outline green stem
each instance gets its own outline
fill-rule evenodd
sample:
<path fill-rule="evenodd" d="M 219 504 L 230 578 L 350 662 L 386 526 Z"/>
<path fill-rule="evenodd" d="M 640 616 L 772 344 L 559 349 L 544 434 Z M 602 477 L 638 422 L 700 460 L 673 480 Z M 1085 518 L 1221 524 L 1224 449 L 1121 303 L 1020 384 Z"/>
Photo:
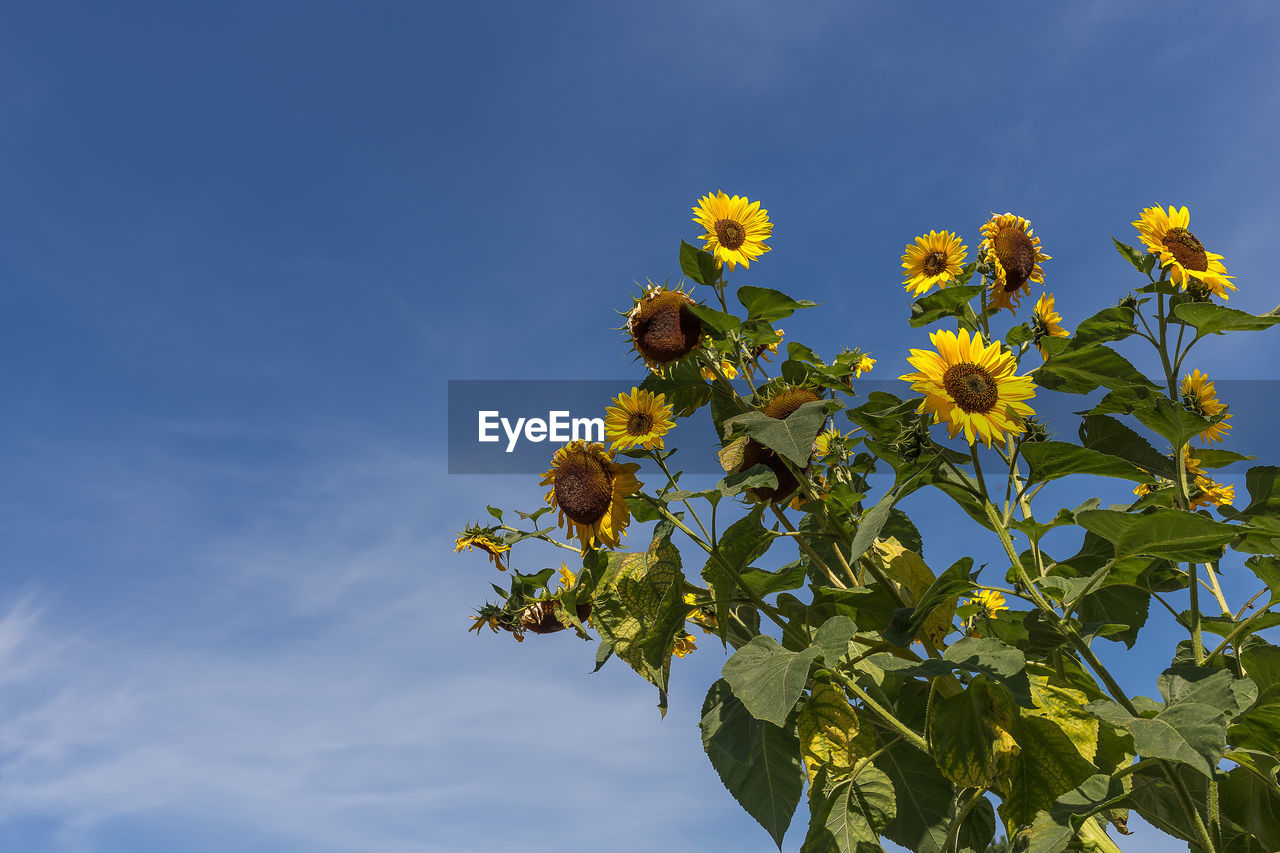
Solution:
<path fill-rule="evenodd" d="M 942 849 L 946 853 L 953 851 L 959 852 L 959 836 L 964 822 L 969 813 L 985 794 L 987 789 L 983 787 L 972 788 L 971 793 L 957 811 L 956 815 L 953 819 Z"/>
<path fill-rule="evenodd" d="M 894 714 L 879 703 L 858 685 L 851 677 L 839 670 L 832 670 L 832 675 L 851 693 L 862 702 L 879 718 L 898 733 L 909 743 L 924 753 L 929 754 L 929 746 L 924 737 L 914 731 L 896 718 Z"/>
<path fill-rule="evenodd" d="M 841 589 L 848 588 L 821 558 L 817 554 L 800 532 L 796 530 L 784 513 L 774 504 L 770 504 L 771 510 L 787 530 L 796 540 L 798 545 L 817 567 L 821 569 L 834 586 Z"/>

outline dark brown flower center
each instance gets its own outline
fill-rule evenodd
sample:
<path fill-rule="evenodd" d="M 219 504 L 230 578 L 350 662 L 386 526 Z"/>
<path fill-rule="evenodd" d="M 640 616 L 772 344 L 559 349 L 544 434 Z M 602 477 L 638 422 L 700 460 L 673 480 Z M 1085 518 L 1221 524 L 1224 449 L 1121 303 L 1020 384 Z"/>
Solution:
<path fill-rule="evenodd" d="M 746 240 L 746 232 L 742 225 L 734 220 L 725 219 L 715 221 L 714 228 L 719 244 L 728 250 L 734 250 L 740 247 Z"/>
<path fill-rule="evenodd" d="M 820 399 L 817 394 L 807 388 L 793 388 L 783 390 L 776 394 L 764 408 L 764 414 L 776 419 L 785 419 L 797 410 L 804 403 L 815 401 Z"/>
<path fill-rule="evenodd" d="M 1206 271 L 1208 267 L 1208 260 L 1206 252 L 1202 244 L 1191 231 L 1181 228 L 1171 228 L 1164 236 L 1164 246 L 1185 269 L 1200 272 Z"/>
<path fill-rule="evenodd" d="M 996 235 L 994 241 L 995 253 L 1005 272 L 1006 278 L 1005 291 L 1012 291 L 1023 287 L 1034 272 L 1037 253 L 1032 239 L 1020 227 L 1003 227 Z"/>
<path fill-rule="evenodd" d="M 651 297 L 646 297 L 632 316 L 630 322 L 630 331 L 637 350 L 652 363 L 665 364 L 685 356 L 698 345 L 702 332 L 700 321 L 689 309 L 685 296 L 677 291 L 663 291 Z"/>
<path fill-rule="evenodd" d="M 648 434 L 652 430 L 653 424 L 653 420 L 648 414 L 638 412 L 630 414 L 627 424 L 627 431 L 630 436 L 642 436 Z"/>
<path fill-rule="evenodd" d="M 603 461 L 595 455 L 577 449 L 567 454 L 557 467 L 553 487 L 556 503 L 560 510 L 575 523 L 588 525 L 597 523 L 607 514 L 612 501 L 612 477 Z"/>
<path fill-rule="evenodd" d="M 942 384 L 948 394 L 962 410 L 968 413 L 985 413 L 991 411 L 998 401 L 999 395 L 996 380 L 984 369 L 972 363 L 959 363 L 948 368 L 943 375 Z"/>
<path fill-rule="evenodd" d="M 935 251 L 928 254 L 924 259 L 923 270 L 927 275 L 934 276 L 941 274 L 946 270 L 947 264 L 947 260 L 946 253 Z"/>

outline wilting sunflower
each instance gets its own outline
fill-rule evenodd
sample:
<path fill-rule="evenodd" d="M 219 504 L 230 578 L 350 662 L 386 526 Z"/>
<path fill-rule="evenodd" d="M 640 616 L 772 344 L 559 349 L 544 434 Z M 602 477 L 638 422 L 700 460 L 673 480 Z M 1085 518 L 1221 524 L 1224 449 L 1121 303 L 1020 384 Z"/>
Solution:
<path fill-rule="evenodd" d="M 686 656 L 696 649 L 696 641 L 694 636 L 688 632 L 681 629 L 675 636 L 672 652 L 674 656 L 682 658 Z"/>
<path fill-rule="evenodd" d="M 1043 272 L 1039 262 L 1052 258 L 1041 252 L 1039 238 L 1035 236 L 1028 220 L 1010 213 L 993 215 L 981 230 L 984 238 L 980 246 L 980 253 L 994 269 L 989 296 L 990 305 L 997 310 L 1006 308 L 1013 312 L 1023 296 L 1029 292 L 1029 282 L 1043 283 Z"/>
<path fill-rule="evenodd" d="M 863 354 L 858 361 L 855 370 L 854 378 L 860 378 L 863 373 L 868 372 L 876 365 L 877 361 L 867 355 Z"/>
<path fill-rule="evenodd" d="M 1214 383 L 1207 376 L 1197 369 L 1192 374 L 1184 376 L 1180 389 L 1182 403 L 1185 409 L 1203 417 L 1212 418 L 1227 410 L 1227 405 L 1217 398 Z M 1198 438 L 1203 441 L 1220 442 L 1232 426 L 1225 422 L 1233 417 L 1228 412 L 1219 423 L 1214 424 L 1199 434 Z"/>
<path fill-rule="evenodd" d="M 1161 266 L 1168 271 L 1170 280 L 1184 290 L 1195 289 L 1210 292 L 1225 299 L 1229 298 L 1227 290 L 1236 290 L 1221 261 L 1222 256 L 1207 251 L 1199 240 L 1188 228 L 1190 215 L 1187 207 L 1176 209 L 1170 205 L 1167 214 L 1161 206 L 1144 208 L 1140 219 L 1132 223 L 1138 231 L 1142 242 L 1150 252 L 1158 256 Z"/>
<path fill-rule="evenodd" d="M 791 494 L 799 487 L 799 481 L 784 460 L 771 450 L 752 438 L 747 438 L 742 447 L 741 460 L 737 470 L 746 471 L 760 463 L 774 473 L 778 484 L 776 488 L 764 487 L 748 489 L 747 494 L 755 500 L 773 502 Z M 770 417 L 784 421 L 805 403 L 822 399 L 815 391 L 807 387 L 782 383 L 762 392 L 759 410 Z"/>
<path fill-rule="evenodd" d="M 973 445 L 978 437 L 990 446 L 993 439 L 1024 432 L 1024 419 L 1035 413 L 1024 401 L 1034 397 L 1036 387 L 1029 376 L 1015 376 L 1016 364 L 1012 355 L 1004 351 L 998 340 L 985 347 L 978 335 L 970 336 L 968 330 L 961 329 L 959 334 L 943 329 L 930 335 L 936 351 L 912 349 L 908 361 L 918 371 L 898 377 L 912 383 L 912 389 L 925 395 L 917 411 L 933 414 L 935 423 L 946 422 L 951 438 L 963 430 L 968 442 Z"/>
<path fill-rule="evenodd" d="M 924 295 L 936 284 L 942 289 L 958 277 L 967 256 L 967 248 L 956 233 L 945 230 L 940 232 L 931 230 L 928 234 L 915 237 L 915 245 L 908 245 L 902 257 L 902 267 L 904 271 L 904 286 L 915 298 Z"/>
<path fill-rule="evenodd" d="M 1042 342 L 1046 337 L 1068 337 L 1068 332 L 1059 324 L 1062 318 L 1060 314 L 1056 312 L 1053 295 L 1046 292 L 1041 295 L 1034 308 L 1031 323 L 1033 340 L 1043 358 L 1048 358 L 1048 353 Z"/>
<path fill-rule="evenodd" d="M 614 405 L 606 407 L 605 432 L 614 450 L 627 450 L 635 447 L 662 449 L 663 437 L 674 425 L 672 419 L 672 407 L 666 404 L 664 395 L 633 387 L 631 394 L 620 394 L 613 401 Z"/>
<path fill-rule="evenodd" d="M 984 615 L 988 617 L 994 617 L 1000 611 L 1008 609 L 1006 599 L 1000 592 L 992 590 L 982 590 L 974 597 L 973 601 L 981 606 Z"/>
<path fill-rule="evenodd" d="M 738 374 L 738 370 L 734 364 L 727 360 L 721 360 L 719 364 L 720 371 L 726 378 L 731 380 L 736 378 Z M 717 377 L 716 371 L 709 367 L 701 367 L 701 374 L 702 378 L 708 381 L 715 381 Z"/>
<path fill-rule="evenodd" d="M 738 263 L 749 269 L 750 262 L 771 249 L 763 243 L 771 236 L 772 225 L 769 220 L 767 210 L 761 209 L 759 202 L 749 202 L 745 197 L 729 196 L 722 192 L 700 198 L 697 206 L 693 208 L 695 215 L 692 219 L 707 231 L 698 238 L 704 241 L 703 248 L 732 271 Z"/>
<path fill-rule="evenodd" d="M 701 322 L 688 307 L 696 302 L 681 290 L 671 290 L 664 287 L 650 287 L 636 302 L 628 316 L 627 329 L 634 348 L 644 362 L 655 372 L 689 354 L 699 345 L 702 335 Z"/>
<path fill-rule="evenodd" d="M 457 536 L 455 543 L 455 553 L 459 553 L 465 550 L 469 551 L 473 548 L 477 548 L 485 552 L 498 569 L 505 571 L 506 567 L 502 561 L 506 553 L 510 551 L 510 546 L 496 538 L 496 528 L 481 526 L 477 524 L 468 524 L 464 531 Z"/>
<path fill-rule="evenodd" d="M 596 541 L 614 548 L 630 522 L 630 513 L 624 498 L 639 490 L 641 484 L 634 475 L 639 466 L 635 463 L 620 464 L 613 461 L 613 455 L 601 444 L 575 440 L 558 450 L 539 484 L 552 486 L 545 498 L 549 506 L 558 510 L 558 524 L 579 540 L 584 554 Z"/>

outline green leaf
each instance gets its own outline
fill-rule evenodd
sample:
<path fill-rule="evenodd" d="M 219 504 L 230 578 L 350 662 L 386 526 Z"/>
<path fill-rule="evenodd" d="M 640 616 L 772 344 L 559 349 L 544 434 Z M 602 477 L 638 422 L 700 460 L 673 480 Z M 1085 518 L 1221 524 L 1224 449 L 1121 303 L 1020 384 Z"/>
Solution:
<path fill-rule="evenodd" d="M 931 757 L 902 742 L 880 754 L 874 761 L 890 780 L 894 790 L 897 812 L 895 818 L 883 830 L 884 836 L 908 849 L 920 853 L 948 853 L 944 849 L 949 827 L 948 806 L 954 791 L 952 784 L 941 774 Z"/>
<path fill-rule="evenodd" d="M 1250 503 L 1243 509 L 1233 514 L 1234 518 L 1251 518 L 1259 516 L 1273 516 L 1280 515 L 1280 466 L 1254 466 L 1246 472 L 1246 487 L 1250 496 Z"/>
<path fill-rule="evenodd" d="M 926 621 L 935 610 L 956 596 L 967 594 L 975 585 L 971 576 L 973 564 L 972 557 L 963 557 L 942 573 L 931 585 L 912 608 L 902 608 L 895 612 L 890 627 L 884 631 L 885 639 L 904 648 L 917 638 Z"/>
<path fill-rule="evenodd" d="M 1102 810 L 1119 804 L 1127 799 L 1128 793 L 1122 781 L 1105 774 L 1093 774 L 1072 790 L 1061 795 L 1049 809 L 1036 815 L 1026 835 L 1027 846 L 1024 853 L 1061 853 L 1066 850 L 1075 837 L 1078 828 L 1084 820 Z"/>
<path fill-rule="evenodd" d="M 819 400 L 804 403 L 785 419 L 772 418 L 762 412 L 754 411 L 735 416 L 725 422 L 726 428 L 737 429 L 789 460 L 798 467 L 803 468 L 808 464 L 814 440 L 830 414 L 841 407 L 838 402 L 829 400 Z"/>
<path fill-rule="evenodd" d="M 1118 306 L 1103 309 L 1080 323 L 1071 337 L 1070 348 L 1078 349 L 1088 345 L 1125 339 L 1136 332 L 1133 309 Z"/>
<path fill-rule="evenodd" d="M 1140 630 L 1148 620 L 1151 596 L 1148 590 L 1136 587 L 1115 585 L 1102 587 L 1085 596 L 1077 606 L 1079 616 L 1090 634 L 1097 634 L 1115 642 L 1122 642 L 1130 649 L 1135 645 Z"/>
<path fill-rule="evenodd" d="M 873 764 L 867 763 L 860 766 L 851 779 L 838 783 L 829 790 L 811 790 L 811 814 L 809 830 L 801 848 L 801 853 L 858 853 L 880 849 L 878 833 L 896 817 L 896 807 L 893 787 L 888 777 Z"/>
<path fill-rule="evenodd" d="M 1220 785 L 1219 794 L 1222 815 L 1239 828 L 1241 834 L 1253 839 L 1259 845 L 1252 849 L 1260 851 L 1271 851 L 1280 850 L 1280 789 L 1246 767 L 1235 767 L 1230 770 Z M 1227 841 L 1228 851 L 1251 849 Z"/>
<path fill-rule="evenodd" d="M 490 515 L 496 519 L 501 522 L 503 516 L 503 512 L 501 509 L 491 506 L 487 506 L 487 509 Z"/>
<path fill-rule="evenodd" d="M 737 294 L 738 301 L 748 310 L 748 321 L 759 321 L 772 322 L 786 318 L 799 309 L 813 307 L 818 304 L 808 300 L 795 300 L 777 290 L 747 285 L 739 288 Z"/>
<path fill-rule="evenodd" d="M 1008 774 L 1001 779 L 999 789 L 1005 799 L 998 810 L 1006 823 L 1012 825 L 1030 825 L 1038 813 L 1049 809 L 1059 797 L 1085 781 L 1096 770 L 1091 762 L 1082 758 L 1070 736 L 1050 719 L 1038 716 L 1023 716 L 1017 722 L 1015 736 L 1020 749 L 1012 761 Z"/>
<path fill-rule="evenodd" d="M 739 327 L 741 322 L 738 317 L 718 310 L 703 304 L 695 304 L 687 306 L 702 322 L 704 330 L 713 330 L 718 333 L 717 340 L 728 332 Z"/>
<path fill-rule="evenodd" d="M 912 313 L 909 322 L 912 327 L 922 327 L 943 318 L 959 315 L 972 299 L 982 293 L 984 286 L 951 286 L 922 297 L 914 302 L 911 309 Z"/>
<path fill-rule="evenodd" d="M 1273 684 L 1264 688 L 1258 696 L 1255 703 L 1227 732 L 1231 744 L 1236 747 L 1261 750 L 1270 753 L 1280 752 L 1280 684 Z"/>
<path fill-rule="evenodd" d="M 669 367 L 662 376 L 651 372 L 639 386 L 656 394 L 660 393 L 664 395 L 668 404 L 672 405 L 674 417 L 680 418 L 688 416 L 710 401 L 712 392 L 710 387 L 702 378 L 699 366 L 695 358 L 686 358 L 678 360 L 674 367 Z"/>
<path fill-rule="evenodd" d="M 1156 260 L 1154 256 L 1119 241 L 1113 235 L 1112 240 L 1117 250 L 1139 271 L 1145 274 L 1152 269 Z"/>
<path fill-rule="evenodd" d="M 813 647 L 820 651 L 824 662 L 828 667 L 835 667 L 842 657 L 848 652 L 849 642 L 857 631 L 855 623 L 846 615 L 836 615 L 825 621 L 814 634 Z"/>
<path fill-rule="evenodd" d="M 1236 462 L 1253 460 L 1257 458 L 1227 450 L 1211 448 L 1196 448 L 1193 455 L 1199 462 L 1200 467 L 1208 469 L 1215 469 L 1225 467 Z"/>
<path fill-rule="evenodd" d="M 956 785 L 964 787 L 995 787 L 1008 770 L 1017 748 L 1011 733 L 1015 716 L 1012 702 L 1007 691 L 984 676 L 978 676 L 960 693 L 949 696 L 936 695 L 929 709 L 926 733 L 931 752 L 941 772 Z"/>
<path fill-rule="evenodd" d="M 1084 415 L 1079 431 L 1080 440 L 1085 447 L 1125 459 L 1151 474 L 1172 479 L 1176 473 L 1172 460 L 1154 449 L 1146 439 L 1119 421 L 1104 415 Z"/>
<path fill-rule="evenodd" d="M 792 718 L 785 728 L 752 718 L 725 680 L 719 680 L 712 685 L 703 704 L 700 726 L 704 749 L 726 788 L 751 816 L 766 830 L 779 846 L 800 800 L 804 783 L 800 744 Z"/>
<path fill-rule="evenodd" d="M 850 548 L 849 561 L 851 565 L 856 563 L 872 546 L 888 520 L 892 508 L 898 496 L 895 489 L 890 489 L 881 498 L 860 520 Z"/>
<path fill-rule="evenodd" d="M 776 489 L 778 485 L 776 474 L 765 465 L 758 463 L 748 470 L 728 475 L 717 484 L 718 491 L 726 497 L 732 497 L 752 488 L 767 488 Z"/>
<path fill-rule="evenodd" d="M 1011 348 L 1015 349 L 1022 344 L 1030 341 L 1033 336 L 1033 332 L 1026 323 L 1011 327 L 1004 337 L 1005 344 Z"/>
<path fill-rule="evenodd" d="M 1112 700 L 1096 700 L 1087 704 L 1085 709 L 1104 722 L 1127 731 L 1133 738 L 1135 748 L 1141 757 L 1162 759 L 1186 765 L 1207 777 L 1211 776 L 1226 747 L 1226 718 L 1221 708 L 1199 702 L 1170 703 L 1152 718 L 1134 717 Z M 1222 701 L 1231 701 L 1229 688 L 1223 687 Z"/>
<path fill-rule="evenodd" d="M 941 658 L 930 658 L 918 663 L 908 661 L 888 653 L 879 653 L 871 656 L 869 661 L 882 669 L 910 677 L 932 678 L 949 675 L 956 669 L 978 674 L 984 674 L 1004 685 L 1015 700 L 1028 708 L 1033 705 L 1026 669 L 1026 658 L 1021 651 L 995 638 L 981 638 L 965 637 L 948 647 Z"/>
<path fill-rule="evenodd" d="M 773 537 L 762 525 L 760 520 L 764 510 L 763 505 L 757 505 L 745 516 L 734 522 L 722 535 L 717 547 L 718 558 L 710 557 L 704 565 L 701 575 L 707 583 L 716 602 L 715 608 L 717 624 L 722 641 L 728 640 L 725 632 L 730 624 L 729 612 L 731 600 L 741 592 L 729 571 L 741 575 L 751 563 L 767 551 Z"/>
<path fill-rule="evenodd" d="M 1155 395 L 1145 398 L 1140 395 L 1141 388 L 1133 398 L 1137 403 L 1133 408 L 1133 415 L 1143 424 L 1165 438 L 1176 448 L 1181 447 L 1189 442 L 1200 433 L 1225 416 L 1225 411 L 1216 419 L 1204 418 L 1187 410 L 1180 405 L 1161 395 Z"/>
<path fill-rule="evenodd" d="M 778 568 L 772 572 L 757 568 L 749 569 L 741 573 L 741 578 L 752 590 L 756 595 L 762 598 L 777 593 L 797 589 L 803 586 L 807 577 L 807 563 L 802 560 L 797 560 Z"/>
<path fill-rule="evenodd" d="M 1037 384 L 1049 390 L 1078 394 L 1088 393 L 1099 387 L 1115 390 L 1135 388 L 1157 388 L 1154 384 L 1144 376 L 1128 361 L 1113 350 L 1103 345 L 1094 345 L 1076 349 L 1069 349 L 1057 355 L 1053 355 L 1044 365 L 1031 374 Z"/>
<path fill-rule="evenodd" d="M 1059 441 L 1024 443 L 1021 448 L 1021 454 L 1029 466 L 1029 482 L 1047 481 L 1074 474 L 1088 474 L 1113 477 L 1138 482 L 1149 482 L 1150 476 L 1125 459 L 1095 450 Z"/>
<path fill-rule="evenodd" d="M 1173 560 L 1208 562 L 1219 559 L 1223 548 L 1241 531 L 1237 527 L 1219 522 L 1198 514 L 1172 509 L 1156 509 L 1146 514 L 1134 514 L 1111 510 L 1094 510 L 1077 513 L 1076 520 L 1080 526 L 1113 543 L 1117 559 L 1138 555 L 1160 556 Z"/>
<path fill-rule="evenodd" d="M 819 649 L 811 647 L 799 652 L 788 651 L 770 636 L 762 635 L 754 638 L 736 652 L 724 665 L 721 673 L 752 716 L 782 726 L 797 703 L 807 681 L 810 665 L 822 654 Z"/>
<path fill-rule="evenodd" d="M 1214 303 L 1184 303 L 1176 306 L 1173 312 L 1178 319 L 1196 328 L 1200 335 L 1236 331 L 1265 330 L 1280 322 L 1280 316 L 1270 315 L 1256 316 L 1249 313 Z"/>
<path fill-rule="evenodd" d="M 658 687 L 660 698 L 659 708 L 665 714 L 668 676 L 675 634 L 683 628 L 686 609 L 682 599 L 684 580 L 678 548 L 670 541 L 672 525 L 664 523 L 658 525 L 649 549 L 645 554 L 623 554 L 616 568 L 597 589 L 593 599 L 592 622 L 620 659 L 624 660 L 640 675 Z"/>
<path fill-rule="evenodd" d="M 697 283 L 710 286 L 715 284 L 720 276 L 720 268 L 713 255 L 702 250 L 682 240 L 679 255 L 680 266 L 683 273 L 689 278 Z"/>

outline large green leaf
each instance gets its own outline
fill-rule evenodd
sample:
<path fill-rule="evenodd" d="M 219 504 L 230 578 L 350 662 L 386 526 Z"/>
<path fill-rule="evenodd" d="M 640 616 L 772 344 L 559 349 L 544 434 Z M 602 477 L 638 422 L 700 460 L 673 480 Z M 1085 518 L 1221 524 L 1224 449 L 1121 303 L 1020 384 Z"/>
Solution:
<path fill-rule="evenodd" d="M 888 653 L 872 654 L 870 661 L 885 671 L 892 671 L 910 677 L 932 678 L 949 675 L 956 669 L 976 674 L 984 674 L 1004 684 L 1013 698 L 1024 706 L 1032 706 L 1032 698 L 1026 670 L 1026 658 L 1020 650 L 994 638 L 980 638 L 966 637 L 949 646 L 940 658 L 930 658 L 918 663 L 908 661 Z"/>
<path fill-rule="evenodd" d="M 1280 516 L 1280 466 L 1253 466 L 1246 473 L 1246 487 L 1250 496 L 1250 502 L 1244 509 L 1232 514 L 1237 518 L 1252 518 L 1258 516 Z"/>
<path fill-rule="evenodd" d="M 1185 765 L 1208 777 L 1222 756 L 1226 745 L 1226 718 L 1221 708 L 1198 702 L 1180 702 L 1167 705 L 1151 718 L 1134 717 L 1112 700 L 1096 700 L 1085 707 L 1105 723 L 1124 729 L 1131 735 L 1138 754 L 1144 758 L 1163 759 Z M 1230 689 L 1224 687 L 1223 702 L 1231 701 Z"/>
<path fill-rule="evenodd" d="M 1259 846 L 1253 849 L 1261 851 L 1280 851 L 1280 790 L 1247 767 L 1236 767 L 1228 771 L 1224 780 L 1220 783 L 1219 796 L 1222 816 L 1239 828 L 1239 833 L 1253 839 Z M 1227 841 L 1227 849 L 1231 851 L 1248 849 L 1244 844 Z"/>
<path fill-rule="evenodd" d="M 1145 274 L 1149 273 L 1154 267 L 1157 260 L 1156 256 L 1133 247 L 1118 240 L 1113 236 L 1112 240 L 1118 252 L 1130 262 L 1136 269 Z"/>
<path fill-rule="evenodd" d="M 1071 337 L 1071 346 L 1076 349 L 1093 344 L 1124 339 L 1135 333 L 1133 309 L 1118 306 L 1104 309 L 1080 323 Z"/>
<path fill-rule="evenodd" d="M 784 419 L 777 419 L 757 411 L 748 412 L 728 419 L 725 423 L 726 428 L 739 430 L 787 459 L 801 469 L 809 463 L 814 440 L 830 414 L 840 408 L 839 402 L 828 400 L 806 402 Z"/>
<path fill-rule="evenodd" d="M 1093 764 L 1082 757 L 1069 735 L 1050 718 L 1039 716 L 1021 716 L 1017 721 L 1015 738 L 1020 749 L 1010 763 L 1008 772 L 1001 778 L 999 789 L 1005 799 L 998 810 L 1008 825 L 1029 825 L 1039 812 L 1048 810 L 1059 797 L 1083 782 L 1096 771 Z"/>
<path fill-rule="evenodd" d="M 1125 459 L 1152 474 L 1172 479 L 1176 472 L 1172 460 L 1167 456 L 1156 451 L 1145 438 L 1115 419 L 1102 415 L 1087 415 L 1082 418 L 1079 434 L 1082 443 L 1085 447 Z"/>
<path fill-rule="evenodd" d="M 1018 748 L 1011 732 L 1015 717 L 1014 706 L 1006 688 L 978 675 L 962 692 L 951 696 L 936 696 L 929 709 L 926 732 L 931 752 L 942 774 L 960 787 L 995 787 L 1008 770 Z"/>
<path fill-rule="evenodd" d="M 898 495 L 894 489 L 890 489 L 880 499 L 860 520 L 850 548 L 849 561 L 853 565 L 870 549 L 886 523 Z"/>
<path fill-rule="evenodd" d="M 1088 474 L 1113 477 L 1138 482 L 1147 482 L 1151 478 L 1135 465 L 1117 456 L 1064 442 L 1054 441 L 1025 443 L 1021 449 L 1021 455 L 1029 462 L 1029 482 L 1047 481 L 1074 474 Z"/>
<path fill-rule="evenodd" d="M 1137 370 L 1131 363 L 1107 346 L 1098 344 L 1077 349 L 1069 349 L 1052 357 L 1040 368 L 1033 372 L 1032 377 L 1037 384 L 1047 389 L 1067 393 L 1084 394 L 1101 387 L 1115 390 L 1136 387 L 1156 388 L 1154 384 Z"/>
<path fill-rule="evenodd" d="M 1174 402 L 1162 395 L 1143 395 L 1139 391 L 1130 397 L 1135 402 L 1132 413 L 1142 424 L 1168 440 L 1173 447 L 1180 448 L 1216 422 L 1214 419 L 1205 418 L 1186 409 L 1180 404 Z"/>
<path fill-rule="evenodd" d="M 1184 303 L 1176 306 L 1173 312 L 1178 319 L 1196 328 L 1201 335 L 1231 331 L 1264 330 L 1280 322 L 1280 316 L 1270 314 L 1258 316 L 1242 311 L 1213 303 Z"/>
<path fill-rule="evenodd" d="M 1254 749 L 1280 755 L 1280 684 L 1273 684 L 1262 689 L 1254 704 L 1228 731 L 1228 739 L 1234 747 Z"/>
<path fill-rule="evenodd" d="M 867 761 L 859 766 L 852 778 L 836 784 L 828 790 L 811 791 L 811 816 L 809 829 L 800 853 L 861 853 L 880 850 L 879 834 L 896 816 L 894 789 L 888 777 L 873 764 Z"/>
<path fill-rule="evenodd" d="M 922 327 L 943 318 L 960 314 L 970 301 L 979 295 L 986 288 L 979 286 L 951 286 L 925 296 L 912 303 L 911 327 Z"/>
<path fill-rule="evenodd" d="M 724 334 L 739 327 L 741 321 L 734 315 L 723 312 L 703 304 L 688 305 L 690 311 L 701 320 L 704 331 L 718 333 L 713 336 L 718 340 L 723 338 Z"/>
<path fill-rule="evenodd" d="M 1172 509 L 1156 509 L 1143 515 L 1111 510 L 1095 510 L 1076 513 L 1076 521 L 1081 526 L 1114 544 L 1116 558 L 1140 555 L 1159 556 L 1174 560 L 1209 562 L 1219 558 L 1223 548 L 1241 531 L 1237 527 L 1219 522 L 1198 514 Z"/>
<path fill-rule="evenodd" d="M 1024 853 L 1062 853 L 1072 842 L 1081 823 L 1091 815 L 1123 802 L 1129 794 L 1121 780 L 1105 774 L 1093 774 L 1072 790 L 1062 794 L 1050 808 L 1036 815 L 1025 837 L 1027 845 Z"/>
<path fill-rule="evenodd" d="M 814 634 L 812 646 L 821 652 L 824 663 L 829 667 L 834 667 L 848 653 L 850 641 L 857 631 L 857 625 L 847 615 L 836 615 L 825 621 Z"/>
<path fill-rule="evenodd" d="M 800 746 L 793 718 L 782 728 L 751 716 L 723 679 L 712 684 L 703 705 L 700 725 L 704 749 L 726 788 L 751 816 L 766 830 L 779 846 L 800 800 L 804 783 Z"/>
<path fill-rule="evenodd" d="M 679 255 L 680 266 L 683 273 L 692 280 L 702 285 L 712 285 L 720 278 L 720 266 L 712 254 L 706 252 L 682 240 Z"/>
<path fill-rule="evenodd" d="M 710 588 L 715 602 L 717 624 L 722 641 L 726 640 L 725 632 L 730 623 L 729 614 L 730 604 L 733 598 L 740 595 L 740 590 L 730 572 L 741 575 L 747 567 L 767 550 L 773 535 L 763 527 L 760 520 L 764 509 L 763 505 L 757 505 L 745 516 L 734 522 L 722 535 L 716 547 L 717 555 L 708 559 L 702 571 L 702 576 Z"/>
<path fill-rule="evenodd" d="M 789 317 L 796 310 L 815 306 L 817 303 L 806 300 L 795 300 L 777 290 L 747 285 L 740 287 L 737 292 L 737 298 L 748 311 L 748 320 L 771 322 Z"/>
<path fill-rule="evenodd" d="M 926 622 L 938 607 L 943 606 L 957 596 L 966 594 L 976 586 L 972 576 L 973 559 L 969 557 L 963 557 L 942 573 L 917 601 L 914 607 L 900 609 L 893 614 L 892 622 L 884 632 L 885 639 L 899 646 L 907 646 L 918 637 Z"/>
<path fill-rule="evenodd" d="M 797 703 L 806 683 L 810 666 L 821 655 L 821 650 L 813 647 L 797 652 L 789 651 L 770 636 L 762 635 L 754 638 L 740 649 L 725 663 L 722 672 L 734 693 L 754 717 L 782 726 Z"/>
<path fill-rule="evenodd" d="M 920 853 L 948 853 L 944 849 L 949 827 L 948 807 L 954 791 L 952 784 L 941 774 L 931 758 L 912 746 L 900 742 L 879 755 L 874 761 L 890 780 L 894 788 L 897 811 L 895 818 L 884 829 L 884 836 L 908 849 Z"/>
<path fill-rule="evenodd" d="M 658 524 L 648 552 L 641 554 L 626 554 L 597 590 L 593 599 L 592 622 L 616 655 L 659 689 L 660 700 L 659 707 L 665 713 L 668 675 L 675 635 L 683 628 L 686 609 L 682 599 L 684 580 L 678 548 L 670 541 L 671 524 Z"/>

